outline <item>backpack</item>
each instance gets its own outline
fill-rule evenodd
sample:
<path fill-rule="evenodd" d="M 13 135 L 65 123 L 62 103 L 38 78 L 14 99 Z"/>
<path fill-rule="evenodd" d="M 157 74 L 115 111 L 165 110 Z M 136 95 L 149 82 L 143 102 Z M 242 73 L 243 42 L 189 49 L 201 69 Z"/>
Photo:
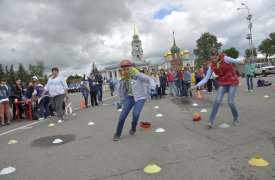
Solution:
<path fill-rule="evenodd" d="M 38 120 L 39 118 L 39 114 L 36 108 L 34 107 L 32 111 L 32 119 L 34 120 Z"/>
<path fill-rule="evenodd" d="M 263 87 L 265 82 L 264 80 L 260 79 L 257 81 L 257 86 L 259 87 Z"/>

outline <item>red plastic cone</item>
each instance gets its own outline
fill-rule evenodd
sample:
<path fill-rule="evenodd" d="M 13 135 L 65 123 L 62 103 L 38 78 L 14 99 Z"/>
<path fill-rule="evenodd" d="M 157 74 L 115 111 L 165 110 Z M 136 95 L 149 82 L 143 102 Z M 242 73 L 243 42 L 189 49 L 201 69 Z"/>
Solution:
<path fill-rule="evenodd" d="M 195 98 L 199 99 L 203 99 L 202 98 L 200 91 L 198 89 L 197 93 L 197 97 Z"/>
<path fill-rule="evenodd" d="M 85 105 L 85 101 L 83 100 L 82 99 L 81 107 L 83 110 L 86 106 Z"/>

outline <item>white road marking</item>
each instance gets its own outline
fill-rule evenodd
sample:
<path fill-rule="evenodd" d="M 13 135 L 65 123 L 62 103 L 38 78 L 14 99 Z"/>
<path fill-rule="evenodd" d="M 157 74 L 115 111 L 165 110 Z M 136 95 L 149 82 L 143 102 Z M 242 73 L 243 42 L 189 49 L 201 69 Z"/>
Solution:
<path fill-rule="evenodd" d="M 31 126 L 42 122 L 46 120 L 46 119 L 38 121 L 37 121 L 26 125 L 21 127 L 10 130 L 0 134 L 0 136 L 1 136 L 14 132 L 18 130 L 26 129 L 27 131 L 26 126 L 28 129 L 28 126 Z M 104 100 L 110 99 L 116 97 L 117 95 L 113 96 L 111 96 L 107 98 L 103 99 Z M 82 108 L 81 107 L 81 106 L 79 107 L 72 109 L 75 110 Z"/>

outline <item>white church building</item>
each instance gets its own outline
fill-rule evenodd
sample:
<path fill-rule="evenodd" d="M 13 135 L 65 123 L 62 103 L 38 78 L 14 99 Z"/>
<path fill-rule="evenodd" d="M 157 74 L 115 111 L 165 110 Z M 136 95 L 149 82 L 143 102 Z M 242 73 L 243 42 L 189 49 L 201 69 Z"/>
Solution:
<path fill-rule="evenodd" d="M 130 59 L 135 67 L 138 69 L 146 68 L 150 70 L 159 68 L 158 67 L 158 65 L 151 65 L 150 62 L 146 62 L 144 59 L 143 54 L 142 42 L 139 38 L 135 25 L 134 26 L 134 30 L 133 39 L 131 43 L 132 49 L 132 59 Z M 108 80 L 109 79 L 119 80 L 120 79 L 121 69 L 119 65 L 119 64 L 122 59 L 115 64 L 110 66 L 105 67 L 104 69 L 100 71 L 100 73 L 104 79 Z"/>

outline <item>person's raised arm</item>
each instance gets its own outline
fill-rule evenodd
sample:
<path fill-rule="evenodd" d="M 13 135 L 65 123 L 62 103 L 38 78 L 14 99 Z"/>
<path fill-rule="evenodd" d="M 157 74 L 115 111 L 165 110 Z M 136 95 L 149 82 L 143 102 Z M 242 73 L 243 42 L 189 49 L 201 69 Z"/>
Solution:
<path fill-rule="evenodd" d="M 244 62 L 245 61 L 236 59 L 226 56 L 225 55 L 224 59 L 226 63 L 231 63 L 240 64 L 244 64 Z"/>

